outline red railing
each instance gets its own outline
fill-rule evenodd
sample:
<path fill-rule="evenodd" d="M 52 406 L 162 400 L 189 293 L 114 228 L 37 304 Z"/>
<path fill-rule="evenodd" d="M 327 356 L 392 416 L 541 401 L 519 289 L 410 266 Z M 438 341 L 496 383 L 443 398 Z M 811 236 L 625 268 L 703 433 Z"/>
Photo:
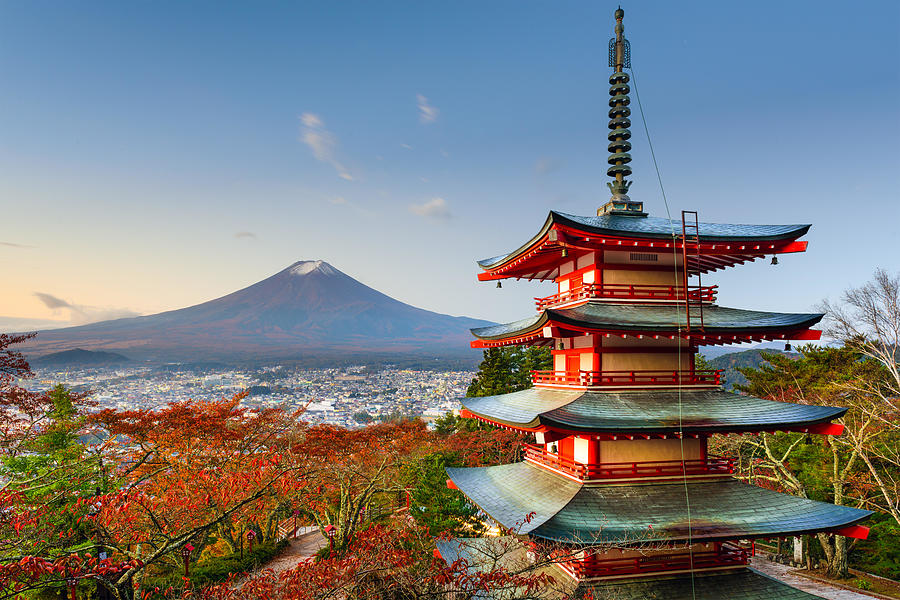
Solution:
<path fill-rule="evenodd" d="M 548 384 L 578 386 L 645 386 L 668 385 L 706 385 L 715 386 L 720 385 L 722 369 L 715 370 L 653 371 L 647 370 L 625 371 L 579 371 L 575 372 L 559 371 L 532 371 L 532 380 L 534 384 Z"/>
<path fill-rule="evenodd" d="M 709 456 L 705 459 L 674 460 L 668 461 L 647 461 L 589 464 L 578 463 L 547 451 L 543 445 L 525 444 L 525 459 L 551 468 L 581 480 L 606 479 L 619 479 L 643 477 L 657 477 L 716 474 L 732 474 L 734 470 L 733 460 L 716 456 Z"/>
<path fill-rule="evenodd" d="M 640 284 L 601 284 L 587 283 L 573 289 L 542 298 L 534 298 L 537 309 L 542 310 L 557 304 L 595 298 L 629 300 L 654 300 L 673 301 L 684 300 L 684 290 L 683 286 Z M 718 286 L 687 286 L 688 299 L 692 302 L 713 302 L 716 297 Z"/>
<path fill-rule="evenodd" d="M 653 555 L 624 558 L 613 558 L 601 559 L 591 556 L 582 559 L 570 560 L 560 564 L 564 568 L 579 579 L 682 570 L 744 565 L 749 564 L 750 550 L 741 547 L 723 543 L 717 550 L 703 551 L 670 555 Z"/>

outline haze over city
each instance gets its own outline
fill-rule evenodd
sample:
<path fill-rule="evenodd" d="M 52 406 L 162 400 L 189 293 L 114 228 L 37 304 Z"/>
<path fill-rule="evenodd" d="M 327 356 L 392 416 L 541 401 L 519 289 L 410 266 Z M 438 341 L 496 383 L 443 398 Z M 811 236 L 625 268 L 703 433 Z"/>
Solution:
<path fill-rule="evenodd" d="M 180 308 L 216 298 L 274 274 L 297 260 L 324 259 L 351 276 L 403 302 L 438 312 L 499 321 L 515 317 L 542 288 L 534 284 L 478 284 L 474 261 L 513 249 L 540 226 L 549 209 L 591 215 L 606 199 L 606 49 L 613 3 L 510 2 L 285 4 L 6 4 L 0 10 L 0 72 L 10 93 L 0 98 L 0 188 L 5 212 L 0 247 L 6 283 L 0 290 L 0 324 L 7 331 L 65 325 Z M 900 178 L 900 76 L 896 70 L 898 6 L 896 2 L 747 4 L 642 2 L 626 7 L 637 89 L 647 117 L 672 214 L 694 208 L 707 221 L 811 223 L 808 253 L 784 257 L 776 268 L 760 262 L 708 278 L 723 285 L 722 304 L 802 311 L 868 277 L 875 268 L 900 269 L 896 240 Z M 645 135 L 636 111 L 632 195 L 657 217 L 666 215 Z"/>

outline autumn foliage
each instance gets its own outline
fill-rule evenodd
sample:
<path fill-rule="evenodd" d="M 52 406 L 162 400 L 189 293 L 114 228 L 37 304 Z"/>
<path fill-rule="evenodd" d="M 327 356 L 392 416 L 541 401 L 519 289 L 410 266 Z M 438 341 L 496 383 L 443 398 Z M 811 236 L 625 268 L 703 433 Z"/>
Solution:
<path fill-rule="evenodd" d="M 27 338 L 0 335 L 0 426 L 3 430 L 2 453 L 3 485 L 0 491 L 0 589 L 6 597 L 27 597 L 42 590 L 86 596 L 101 589 L 114 599 L 169 597 L 248 598 L 386 597 L 444 595 L 449 588 L 480 590 L 499 585 L 531 590 L 541 579 L 528 574 L 491 570 L 475 577 L 463 563 L 447 564 L 433 556 L 434 536 L 448 530 L 447 521 L 469 528 L 474 512 L 461 496 L 445 488 L 443 466 L 475 466 L 508 462 L 518 457 L 521 438 L 501 429 L 462 429 L 451 433 L 430 431 L 420 419 L 397 420 L 355 429 L 304 423 L 300 412 L 274 408 L 255 411 L 242 406 L 243 394 L 217 401 L 172 403 L 153 410 L 100 410 L 85 398 L 60 386 L 45 393 L 29 393 L 15 383 L 32 375 L 24 358 L 10 347 Z M 248 576 L 234 572 L 232 581 L 200 589 L 181 576 L 185 558 L 192 564 L 225 555 L 241 557 L 251 541 L 270 543 L 285 534 L 285 524 L 298 521 L 335 529 L 330 553 L 278 575 L 264 571 Z"/>

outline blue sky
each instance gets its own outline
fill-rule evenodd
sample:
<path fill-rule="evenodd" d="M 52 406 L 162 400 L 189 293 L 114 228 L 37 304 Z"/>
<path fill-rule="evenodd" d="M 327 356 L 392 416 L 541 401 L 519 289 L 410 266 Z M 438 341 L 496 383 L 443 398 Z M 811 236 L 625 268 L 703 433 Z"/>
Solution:
<path fill-rule="evenodd" d="M 224 2 L 2 3 L 0 11 L 0 200 L 2 204 L 0 317 L 79 321 L 183 307 L 229 293 L 304 259 L 321 259 L 385 293 L 425 309 L 510 321 L 530 314 L 532 296 L 546 293 L 546 286 L 478 284 L 474 261 L 516 247 L 538 229 L 550 209 L 590 215 L 606 200 L 607 43 L 613 27 L 613 2 Z M 623 2 L 636 77 L 672 212 L 695 208 L 706 221 L 813 224 L 808 253 L 785 257 L 778 267 L 757 263 L 706 278 L 720 285 L 723 305 L 799 312 L 868 279 L 877 266 L 900 271 L 900 2 L 884 2 L 697 3 Z M 658 216 L 666 214 L 639 118 L 635 113 L 633 197 Z"/>

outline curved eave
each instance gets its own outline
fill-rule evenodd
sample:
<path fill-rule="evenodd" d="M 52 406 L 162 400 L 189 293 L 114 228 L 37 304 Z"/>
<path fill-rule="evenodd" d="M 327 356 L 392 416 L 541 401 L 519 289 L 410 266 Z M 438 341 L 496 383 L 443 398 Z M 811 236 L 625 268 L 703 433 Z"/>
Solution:
<path fill-rule="evenodd" d="M 572 586 L 588 592 L 597 600 L 645 600 L 649 598 L 665 598 L 669 600 L 691 600 L 697 598 L 708 600 L 759 600 L 763 599 L 794 600 L 815 600 L 819 597 L 791 587 L 751 568 L 742 568 L 721 571 L 672 574 L 662 573 L 630 579 L 618 578 L 606 581 L 572 582 Z M 517 537 L 506 537 L 436 539 L 436 548 L 441 559 L 450 564 L 463 559 L 470 573 L 487 572 L 502 567 L 513 573 L 528 565 L 527 548 Z M 557 581 L 568 581 L 569 577 L 555 565 L 545 567 Z M 475 593 L 477 598 L 489 598 L 494 596 L 489 592 Z M 578 597 L 584 595 L 571 591 L 567 596 Z M 508 597 L 505 592 L 496 597 Z"/>
<path fill-rule="evenodd" d="M 551 431 L 563 434 L 589 434 L 626 439 L 631 436 L 671 434 L 681 432 L 686 435 L 716 433 L 749 433 L 779 431 L 806 431 L 814 433 L 838 433 L 839 426 L 828 426 L 847 412 L 846 408 L 785 403 L 732 393 L 722 390 L 666 390 L 598 391 L 562 390 L 533 387 L 526 390 L 503 395 L 460 399 L 464 410 L 472 416 L 486 422 L 523 431 Z"/>
<path fill-rule="evenodd" d="M 528 343 L 543 343 L 545 327 L 550 326 L 552 337 L 568 337 L 587 333 L 614 334 L 662 335 L 701 339 L 710 344 L 731 342 L 730 337 L 741 336 L 749 338 L 764 337 L 779 339 L 818 339 L 820 334 L 809 329 L 825 316 L 820 313 L 777 313 L 727 308 L 713 305 L 704 308 L 705 327 L 700 331 L 685 333 L 686 325 L 682 306 L 645 306 L 592 302 L 580 306 L 562 309 L 546 309 L 536 316 L 509 323 L 471 329 L 471 333 L 479 340 L 470 344 L 476 348 Z M 716 336 L 726 336 L 725 340 L 716 340 Z"/>
<path fill-rule="evenodd" d="M 872 512 L 790 496 L 730 479 L 647 484 L 581 486 L 528 463 L 516 464 L 466 469 L 447 469 L 447 473 L 458 489 L 494 520 L 506 529 L 555 542 L 580 544 L 625 543 L 631 544 L 692 541 L 717 541 L 798 535 L 846 530 L 869 517 Z"/>
<path fill-rule="evenodd" d="M 550 211 L 544 223 L 538 233 L 514 251 L 490 258 L 477 261 L 477 263 L 483 270 L 493 270 L 521 255 L 535 246 L 545 238 L 553 224 L 554 211 Z"/>
<path fill-rule="evenodd" d="M 670 220 L 654 217 L 632 217 L 612 216 L 584 217 L 551 211 L 538 233 L 514 251 L 476 262 L 485 271 L 478 276 L 481 281 L 514 277 L 550 279 L 558 276 L 559 255 L 548 258 L 548 252 L 565 247 L 586 250 L 620 250 L 661 251 L 672 246 L 673 236 Z M 805 251 L 808 243 L 795 241 L 807 233 L 811 224 L 783 225 L 757 225 L 700 223 L 701 243 L 697 263 L 691 265 L 692 272 L 708 272 L 761 258 L 765 255 Z M 675 226 L 676 235 L 680 234 L 681 226 L 679 221 Z M 591 240 L 592 235 L 609 238 Z M 603 226 L 604 223 L 618 226 Z"/>

